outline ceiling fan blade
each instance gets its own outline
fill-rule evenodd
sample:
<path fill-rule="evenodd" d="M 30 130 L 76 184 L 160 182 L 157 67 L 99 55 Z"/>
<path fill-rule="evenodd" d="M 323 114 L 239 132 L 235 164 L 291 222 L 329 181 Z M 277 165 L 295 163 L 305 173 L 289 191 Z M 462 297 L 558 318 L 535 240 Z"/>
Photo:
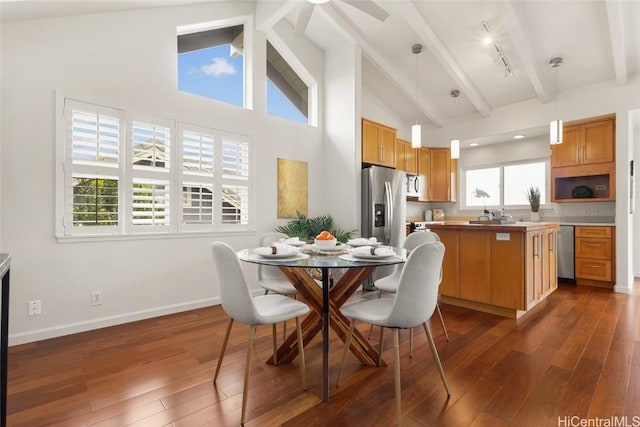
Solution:
<path fill-rule="evenodd" d="M 309 23 L 314 8 L 314 4 L 306 2 L 301 5 L 298 15 L 298 18 L 295 26 L 294 33 L 297 36 L 303 36 Z"/>
<path fill-rule="evenodd" d="M 358 9 L 367 14 L 381 21 L 385 21 L 390 15 L 390 14 L 371 0 L 367 1 L 359 0 L 343 0 L 344 3 L 348 4 L 353 7 Z"/>

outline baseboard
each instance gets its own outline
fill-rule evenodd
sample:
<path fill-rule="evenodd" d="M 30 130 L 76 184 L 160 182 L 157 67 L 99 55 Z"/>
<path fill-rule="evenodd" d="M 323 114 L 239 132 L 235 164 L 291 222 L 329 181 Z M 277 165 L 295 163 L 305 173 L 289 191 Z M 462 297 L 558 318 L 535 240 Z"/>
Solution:
<path fill-rule="evenodd" d="M 195 309 L 221 304 L 219 297 L 211 298 L 155 308 L 134 312 L 127 313 L 58 326 L 9 335 L 9 346 L 13 346 L 58 337 L 127 323 Z"/>

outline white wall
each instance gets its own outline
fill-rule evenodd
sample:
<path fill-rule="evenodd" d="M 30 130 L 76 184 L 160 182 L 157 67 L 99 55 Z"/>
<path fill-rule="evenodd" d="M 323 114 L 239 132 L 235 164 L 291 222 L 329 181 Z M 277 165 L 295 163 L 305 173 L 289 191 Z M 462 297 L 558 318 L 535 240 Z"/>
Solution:
<path fill-rule="evenodd" d="M 253 2 L 212 2 L 203 5 L 51 19 L 3 24 L 1 30 L 2 113 L 0 218 L 2 250 L 12 254 L 12 281 L 10 323 L 11 344 L 16 344 L 216 303 L 218 292 L 212 280 L 209 244 L 214 239 L 225 240 L 237 249 L 255 244 L 260 234 L 286 222 L 277 218 L 277 157 L 309 161 L 309 215 L 331 212 L 333 200 L 325 197 L 322 127 L 310 127 L 266 115 L 264 104 L 265 59 L 264 35 L 256 33 L 251 41 L 257 60 L 252 69 L 255 79 L 253 90 L 257 97 L 253 111 L 230 106 L 176 91 L 176 26 L 253 14 Z M 58 90 L 113 106 L 126 108 L 252 136 L 257 211 L 256 232 L 243 235 L 189 237 L 77 243 L 58 243 L 54 237 L 54 93 Z M 323 85 L 323 52 L 313 45 L 299 41 L 294 46 L 312 75 Z M 27 301 L 42 299 L 42 316 L 27 317 Z M 103 290 L 105 304 L 95 307 L 90 305 L 91 290 Z M 247 267 L 247 277 L 255 277 L 254 268 Z"/>

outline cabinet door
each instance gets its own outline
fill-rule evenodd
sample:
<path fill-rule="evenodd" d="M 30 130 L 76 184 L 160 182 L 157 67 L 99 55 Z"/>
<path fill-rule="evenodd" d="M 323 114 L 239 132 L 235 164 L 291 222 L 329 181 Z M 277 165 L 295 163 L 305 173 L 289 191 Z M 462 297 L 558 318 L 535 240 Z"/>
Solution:
<path fill-rule="evenodd" d="M 369 121 L 365 119 L 362 119 L 362 163 L 381 164 L 382 160 L 380 141 L 381 137 L 381 130 L 380 125 Z"/>
<path fill-rule="evenodd" d="M 430 159 L 430 166 L 429 193 L 431 201 L 450 201 L 451 168 L 450 150 L 446 148 L 431 148 Z"/>
<path fill-rule="evenodd" d="M 421 147 L 418 151 L 418 174 L 423 177 L 424 184 L 420 190 L 419 201 L 430 201 L 429 187 L 430 165 L 430 149 L 425 147 Z"/>
<path fill-rule="evenodd" d="M 396 167 L 396 135 L 397 131 L 395 129 L 384 126 L 381 126 L 381 139 L 380 137 L 381 152 L 382 158 L 381 156 L 382 165 L 389 167 Z"/>
<path fill-rule="evenodd" d="M 537 303 L 543 296 L 543 271 L 542 267 L 543 263 L 542 243 L 541 232 L 527 232 L 527 239 L 525 252 L 527 268 L 526 273 L 526 304 L 528 309 Z"/>
<path fill-rule="evenodd" d="M 551 166 L 554 167 L 573 166 L 579 164 L 580 160 L 581 142 L 581 126 L 578 125 L 574 126 L 565 126 L 563 129 L 563 143 L 551 146 L 552 153 L 551 156 Z"/>
<path fill-rule="evenodd" d="M 490 257 L 486 255 L 491 253 L 489 236 L 489 232 L 473 231 L 459 231 L 459 258 L 461 261 L 459 267 L 459 280 L 460 298 L 472 301 L 487 303 L 491 303 Z"/>
<path fill-rule="evenodd" d="M 612 274 L 611 261 L 605 260 L 582 258 L 576 258 L 575 265 L 575 275 L 577 279 L 586 279 L 610 282 L 612 279 Z"/>
<path fill-rule="evenodd" d="M 524 255 L 524 242 L 525 234 L 521 232 L 507 233 L 501 233 L 491 232 L 490 256 L 491 260 L 491 303 L 498 306 L 522 310 L 525 310 L 524 291 L 525 272 Z"/>
<path fill-rule="evenodd" d="M 546 263 L 546 270 L 548 273 L 548 281 L 547 288 L 544 289 L 545 295 L 547 295 L 557 289 L 558 284 L 557 277 L 557 230 L 546 230 L 544 233 L 546 245 L 545 251 L 549 256 L 545 259 Z"/>
<path fill-rule="evenodd" d="M 588 164 L 613 162 L 615 157 L 614 150 L 614 132 L 612 119 L 602 121 L 589 123 L 582 126 L 582 134 L 583 142 L 581 159 L 583 164 Z"/>
<path fill-rule="evenodd" d="M 437 233 L 445 247 L 445 251 L 443 263 L 443 271 L 442 280 L 440 286 L 440 294 L 456 298 L 460 297 L 459 286 L 459 239 L 459 233 L 455 230 L 445 230 L 439 229 Z"/>
<path fill-rule="evenodd" d="M 418 149 L 412 148 L 409 142 L 405 148 L 405 152 L 406 172 L 410 174 L 417 175 L 418 173 Z"/>

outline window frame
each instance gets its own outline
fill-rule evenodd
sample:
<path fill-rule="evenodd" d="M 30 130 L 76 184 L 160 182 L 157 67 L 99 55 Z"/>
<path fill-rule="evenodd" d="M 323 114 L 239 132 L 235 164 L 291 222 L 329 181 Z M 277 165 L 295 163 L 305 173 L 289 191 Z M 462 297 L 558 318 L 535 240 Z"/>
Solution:
<path fill-rule="evenodd" d="M 496 168 L 499 169 L 500 205 L 486 205 L 486 209 L 498 209 L 503 208 L 507 210 L 529 210 L 529 205 L 504 205 L 504 168 L 507 166 L 514 166 L 531 164 L 536 163 L 544 163 L 545 171 L 545 190 L 541 197 L 540 206 L 541 210 L 549 208 L 548 204 L 550 200 L 550 158 L 535 158 L 531 159 L 521 160 L 511 162 L 507 162 L 487 164 L 471 167 L 465 167 L 460 169 L 461 176 L 460 183 L 460 202 L 459 211 L 477 211 L 479 206 L 471 206 L 467 205 L 467 171 Z"/>
<path fill-rule="evenodd" d="M 149 238 L 154 236 L 167 237 L 177 237 L 193 234 L 248 234 L 255 231 L 255 204 L 253 164 L 253 142 L 250 136 L 203 126 L 194 125 L 152 114 L 147 114 L 121 108 L 110 107 L 100 102 L 85 101 L 82 97 L 67 96 L 56 92 L 56 109 L 55 220 L 55 236 L 60 241 L 83 241 L 87 240 Z M 246 178 L 244 184 L 247 188 L 246 203 L 248 207 L 242 216 L 246 218 L 246 224 L 224 224 L 220 218 L 213 218 L 212 223 L 199 227 L 183 226 L 182 197 L 182 129 L 198 129 L 203 132 L 216 135 L 213 149 L 222 152 L 221 138 L 231 138 L 246 144 Z M 70 128 L 68 113 L 73 108 L 86 112 L 100 111 L 111 116 L 116 115 L 119 122 L 118 165 L 98 167 L 73 164 Z M 89 226 L 73 226 L 73 178 L 74 174 L 106 175 L 118 178 L 118 224 L 114 226 L 93 225 Z M 132 126 L 134 121 L 169 127 L 169 171 L 161 171 L 146 167 L 136 170 L 133 164 Z M 169 225 L 142 225 L 133 223 L 133 180 L 166 180 L 169 184 Z M 212 179 L 214 187 L 222 188 L 228 181 L 219 176 Z M 212 209 L 222 210 L 214 205 Z"/>

